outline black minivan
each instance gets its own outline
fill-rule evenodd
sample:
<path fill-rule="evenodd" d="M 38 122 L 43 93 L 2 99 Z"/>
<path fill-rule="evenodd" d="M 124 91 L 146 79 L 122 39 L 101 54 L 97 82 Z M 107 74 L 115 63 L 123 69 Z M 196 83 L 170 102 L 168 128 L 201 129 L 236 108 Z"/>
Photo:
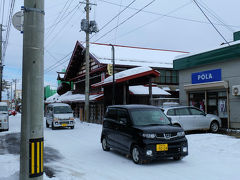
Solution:
<path fill-rule="evenodd" d="M 172 157 L 176 160 L 180 160 L 184 156 L 188 155 L 188 144 L 183 129 L 179 127 L 172 126 L 171 122 L 160 109 L 154 106 L 144 105 L 116 105 L 112 106 L 108 106 L 104 119 L 103 124 L 101 138 L 102 147 L 104 151 L 108 151 L 112 148 L 125 154 L 131 155 L 133 162 L 137 164 L 141 164 L 146 160 L 152 160 L 161 158 Z"/>

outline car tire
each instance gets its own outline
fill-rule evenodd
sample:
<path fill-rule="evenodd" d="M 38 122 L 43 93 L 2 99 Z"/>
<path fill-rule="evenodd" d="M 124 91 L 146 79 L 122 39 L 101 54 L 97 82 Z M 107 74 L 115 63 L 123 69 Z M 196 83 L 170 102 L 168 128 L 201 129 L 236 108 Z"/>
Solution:
<path fill-rule="evenodd" d="M 49 125 L 46 119 L 46 128 L 49 128 Z"/>
<path fill-rule="evenodd" d="M 132 149 L 131 150 L 132 159 L 135 164 L 142 164 L 143 160 L 142 162 L 142 159 L 139 148 L 137 145 L 134 145 Z"/>
<path fill-rule="evenodd" d="M 53 124 L 53 121 L 52 123 L 52 127 L 51 125 L 52 130 L 55 130 L 56 129 Z"/>
<path fill-rule="evenodd" d="M 174 156 L 173 159 L 177 161 L 181 160 L 182 158 L 182 156 Z"/>
<path fill-rule="evenodd" d="M 74 129 L 74 126 L 69 127 L 72 129 Z"/>
<path fill-rule="evenodd" d="M 102 147 L 103 151 L 110 151 L 110 149 L 107 144 L 107 140 L 104 136 L 102 139 Z"/>
<path fill-rule="evenodd" d="M 213 133 L 217 133 L 219 129 L 219 124 L 217 123 L 219 122 L 213 121 L 210 126 L 210 131 Z"/>

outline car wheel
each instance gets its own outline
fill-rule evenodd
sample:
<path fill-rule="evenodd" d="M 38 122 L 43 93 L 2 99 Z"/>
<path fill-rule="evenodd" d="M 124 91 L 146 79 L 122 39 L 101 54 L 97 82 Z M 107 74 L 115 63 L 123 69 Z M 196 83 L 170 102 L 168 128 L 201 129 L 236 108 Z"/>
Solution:
<path fill-rule="evenodd" d="M 52 130 L 55 130 L 56 129 L 53 124 L 53 121 L 52 123 L 52 127 L 51 125 Z"/>
<path fill-rule="evenodd" d="M 46 119 L 46 127 L 49 128 L 49 125 Z"/>
<path fill-rule="evenodd" d="M 213 121 L 210 126 L 210 130 L 213 134 L 214 133 L 218 132 L 219 128 L 219 124 L 215 121 Z"/>
<path fill-rule="evenodd" d="M 103 137 L 102 142 L 102 149 L 105 151 L 109 151 L 110 149 L 107 144 L 107 141 L 105 137 Z"/>
<path fill-rule="evenodd" d="M 133 162 L 136 164 L 142 164 L 142 159 L 139 148 L 136 144 L 135 146 L 133 146 L 131 153 Z"/>
<path fill-rule="evenodd" d="M 74 126 L 71 126 L 71 129 L 74 129 Z"/>
<path fill-rule="evenodd" d="M 172 158 L 177 161 L 182 159 L 182 157 L 180 156 L 176 156 Z"/>

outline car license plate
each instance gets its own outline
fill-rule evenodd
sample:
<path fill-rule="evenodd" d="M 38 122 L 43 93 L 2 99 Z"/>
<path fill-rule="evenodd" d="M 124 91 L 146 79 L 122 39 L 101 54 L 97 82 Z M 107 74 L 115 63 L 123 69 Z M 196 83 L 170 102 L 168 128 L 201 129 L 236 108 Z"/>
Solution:
<path fill-rule="evenodd" d="M 67 126 L 67 124 L 62 124 L 63 127 Z"/>
<path fill-rule="evenodd" d="M 168 144 L 157 144 L 156 147 L 156 151 L 168 151 Z"/>

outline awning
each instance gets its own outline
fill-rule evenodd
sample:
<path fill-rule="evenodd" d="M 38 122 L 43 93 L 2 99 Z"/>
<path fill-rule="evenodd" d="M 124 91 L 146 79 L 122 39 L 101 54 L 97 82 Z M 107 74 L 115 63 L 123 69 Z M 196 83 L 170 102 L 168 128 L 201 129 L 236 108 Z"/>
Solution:
<path fill-rule="evenodd" d="M 134 79 L 146 76 L 150 76 L 157 77 L 161 74 L 157 71 L 152 69 L 153 68 L 147 67 L 138 67 L 130 69 L 129 69 L 115 74 L 115 83 L 119 83 Z M 96 87 L 108 85 L 112 83 L 113 81 L 113 76 L 111 76 L 105 79 L 105 80 L 95 84 L 91 85 L 92 87 Z"/>
<path fill-rule="evenodd" d="M 194 84 L 184 85 L 184 90 L 187 91 L 205 90 L 221 89 L 227 89 L 229 86 L 227 81 L 220 81 L 216 82 L 204 83 L 198 84 Z"/>

